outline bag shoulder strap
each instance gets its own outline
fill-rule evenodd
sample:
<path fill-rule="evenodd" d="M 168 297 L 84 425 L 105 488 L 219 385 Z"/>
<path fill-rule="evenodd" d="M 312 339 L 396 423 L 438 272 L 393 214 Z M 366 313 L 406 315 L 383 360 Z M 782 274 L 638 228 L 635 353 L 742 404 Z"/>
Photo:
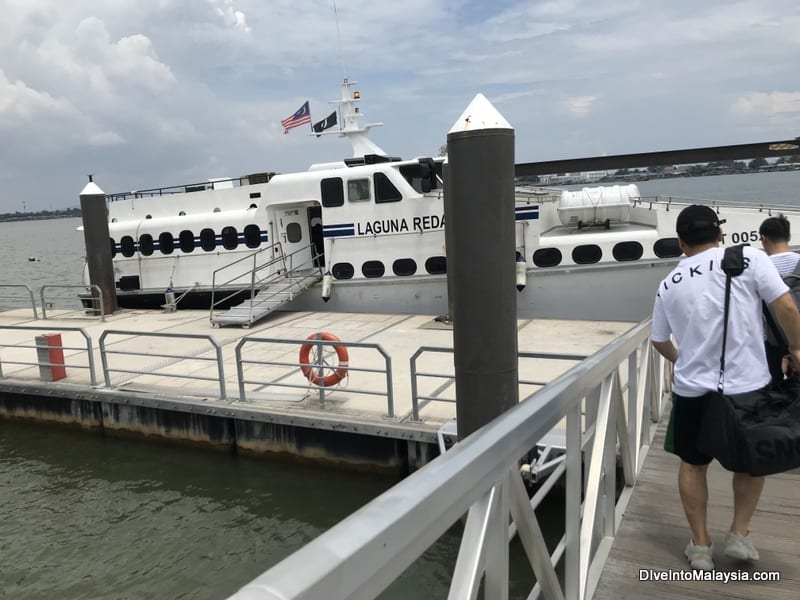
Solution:
<path fill-rule="evenodd" d="M 723 257 L 722 264 L 722 268 L 726 275 L 725 292 L 722 347 L 720 359 L 720 370 L 718 382 L 718 391 L 722 392 L 724 383 L 725 356 L 730 302 L 731 278 L 738 276 L 744 271 L 743 245 L 726 247 Z"/>

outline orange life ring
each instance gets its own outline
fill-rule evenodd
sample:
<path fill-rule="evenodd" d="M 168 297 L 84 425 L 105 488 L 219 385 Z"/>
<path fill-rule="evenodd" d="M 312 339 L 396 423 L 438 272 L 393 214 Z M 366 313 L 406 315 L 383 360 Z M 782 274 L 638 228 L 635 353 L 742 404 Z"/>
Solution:
<path fill-rule="evenodd" d="M 334 372 L 322 378 L 321 385 L 327 387 L 334 386 L 347 376 L 349 356 L 346 347 L 342 345 L 334 345 L 333 347 L 337 354 L 338 360 L 338 366 Z M 301 371 L 311 384 L 316 385 L 320 384 L 320 378 L 317 366 L 310 361 L 310 353 L 315 344 L 305 344 L 300 347 L 299 359 Z M 322 340 L 334 342 L 341 342 L 340 338 L 328 332 L 320 332 L 309 335 L 307 339 L 312 340 Z"/>

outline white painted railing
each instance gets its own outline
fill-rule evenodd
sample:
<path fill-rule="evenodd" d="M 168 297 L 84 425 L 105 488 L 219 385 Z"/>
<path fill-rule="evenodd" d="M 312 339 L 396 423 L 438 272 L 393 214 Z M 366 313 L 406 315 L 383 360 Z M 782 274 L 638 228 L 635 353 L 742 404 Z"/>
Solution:
<path fill-rule="evenodd" d="M 482 581 L 485 598 L 508 599 L 509 543 L 514 532 L 518 533 L 536 578 L 529 597 L 580 600 L 591 598 L 654 433 L 665 388 L 662 361 L 649 344 L 650 320 L 643 322 L 376 499 L 245 586 L 231 598 L 241 600 L 375 598 L 445 532 L 468 513 L 449 595 L 453 599 L 476 598 Z M 551 477 L 565 476 L 566 520 L 563 537 L 550 556 L 535 514 L 527 493 L 518 471 L 518 461 L 553 427 L 566 420 L 566 458 Z M 616 494 L 617 454 L 621 457 L 624 486 L 620 495 Z M 563 586 L 554 567 L 564 560 Z"/>

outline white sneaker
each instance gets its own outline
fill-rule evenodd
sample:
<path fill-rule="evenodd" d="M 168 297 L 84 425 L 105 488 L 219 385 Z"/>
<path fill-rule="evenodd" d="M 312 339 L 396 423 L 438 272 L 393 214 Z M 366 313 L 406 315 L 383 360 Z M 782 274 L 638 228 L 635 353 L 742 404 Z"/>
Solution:
<path fill-rule="evenodd" d="M 710 571 L 715 569 L 712 557 L 713 548 L 713 544 L 706 546 L 696 546 L 691 539 L 685 550 L 685 555 L 693 569 L 698 570 Z"/>
<path fill-rule="evenodd" d="M 731 558 L 746 561 L 750 561 L 759 560 L 760 556 L 753 544 L 749 533 L 745 536 L 732 532 L 728 532 L 725 539 L 725 547 L 724 554 Z"/>

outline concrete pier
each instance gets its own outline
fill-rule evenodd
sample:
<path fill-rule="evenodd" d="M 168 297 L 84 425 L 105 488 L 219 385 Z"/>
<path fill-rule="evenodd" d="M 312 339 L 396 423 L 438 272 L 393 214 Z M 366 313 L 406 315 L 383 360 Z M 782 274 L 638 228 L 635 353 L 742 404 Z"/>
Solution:
<path fill-rule="evenodd" d="M 412 417 L 410 357 L 422 346 L 452 349 L 452 330 L 427 315 L 302 312 L 278 313 L 252 329 L 212 328 L 206 311 L 179 311 L 175 313 L 139 310 L 121 310 L 102 321 L 54 311 L 46 321 L 31 319 L 29 310 L 0 312 L 0 419 L 73 427 L 101 434 L 200 446 L 224 451 L 295 459 L 345 468 L 405 472 L 418 468 L 438 454 L 437 431 L 455 417 L 453 353 L 425 353 L 416 367 L 419 373 L 440 373 L 440 379 L 419 375 L 417 395 L 445 399 L 420 403 L 418 421 Z M 240 397 L 235 347 L 246 337 L 299 341 L 318 331 L 329 331 L 348 343 L 378 344 L 390 357 L 393 406 L 391 418 L 386 396 L 379 393 L 386 384 L 383 359 L 374 350 L 350 348 L 350 373 L 340 386 L 327 388 L 322 399 L 298 368 L 298 343 L 254 343 L 241 357 L 251 362 L 270 361 L 287 365 L 242 364 L 247 384 L 245 400 Z M 519 320 L 518 324 L 519 352 L 589 355 L 633 326 L 629 323 L 544 320 Z M 81 328 L 89 338 L 96 375 L 95 386 L 91 382 L 85 338 L 77 331 L 62 331 L 67 377 L 59 382 L 41 382 L 32 339 L 38 334 L 59 328 Z M 576 364 L 576 360 L 520 358 L 520 398 L 524 397 Z M 221 396 L 213 348 L 205 342 L 180 335 L 211 335 L 221 348 L 225 395 Z M 127 335 L 108 334 L 104 341 L 111 385 L 105 385 L 99 342 L 105 331 L 131 332 Z M 137 336 L 137 332 L 178 335 L 174 337 Z M 356 392 L 373 389 L 376 394 Z"/>

